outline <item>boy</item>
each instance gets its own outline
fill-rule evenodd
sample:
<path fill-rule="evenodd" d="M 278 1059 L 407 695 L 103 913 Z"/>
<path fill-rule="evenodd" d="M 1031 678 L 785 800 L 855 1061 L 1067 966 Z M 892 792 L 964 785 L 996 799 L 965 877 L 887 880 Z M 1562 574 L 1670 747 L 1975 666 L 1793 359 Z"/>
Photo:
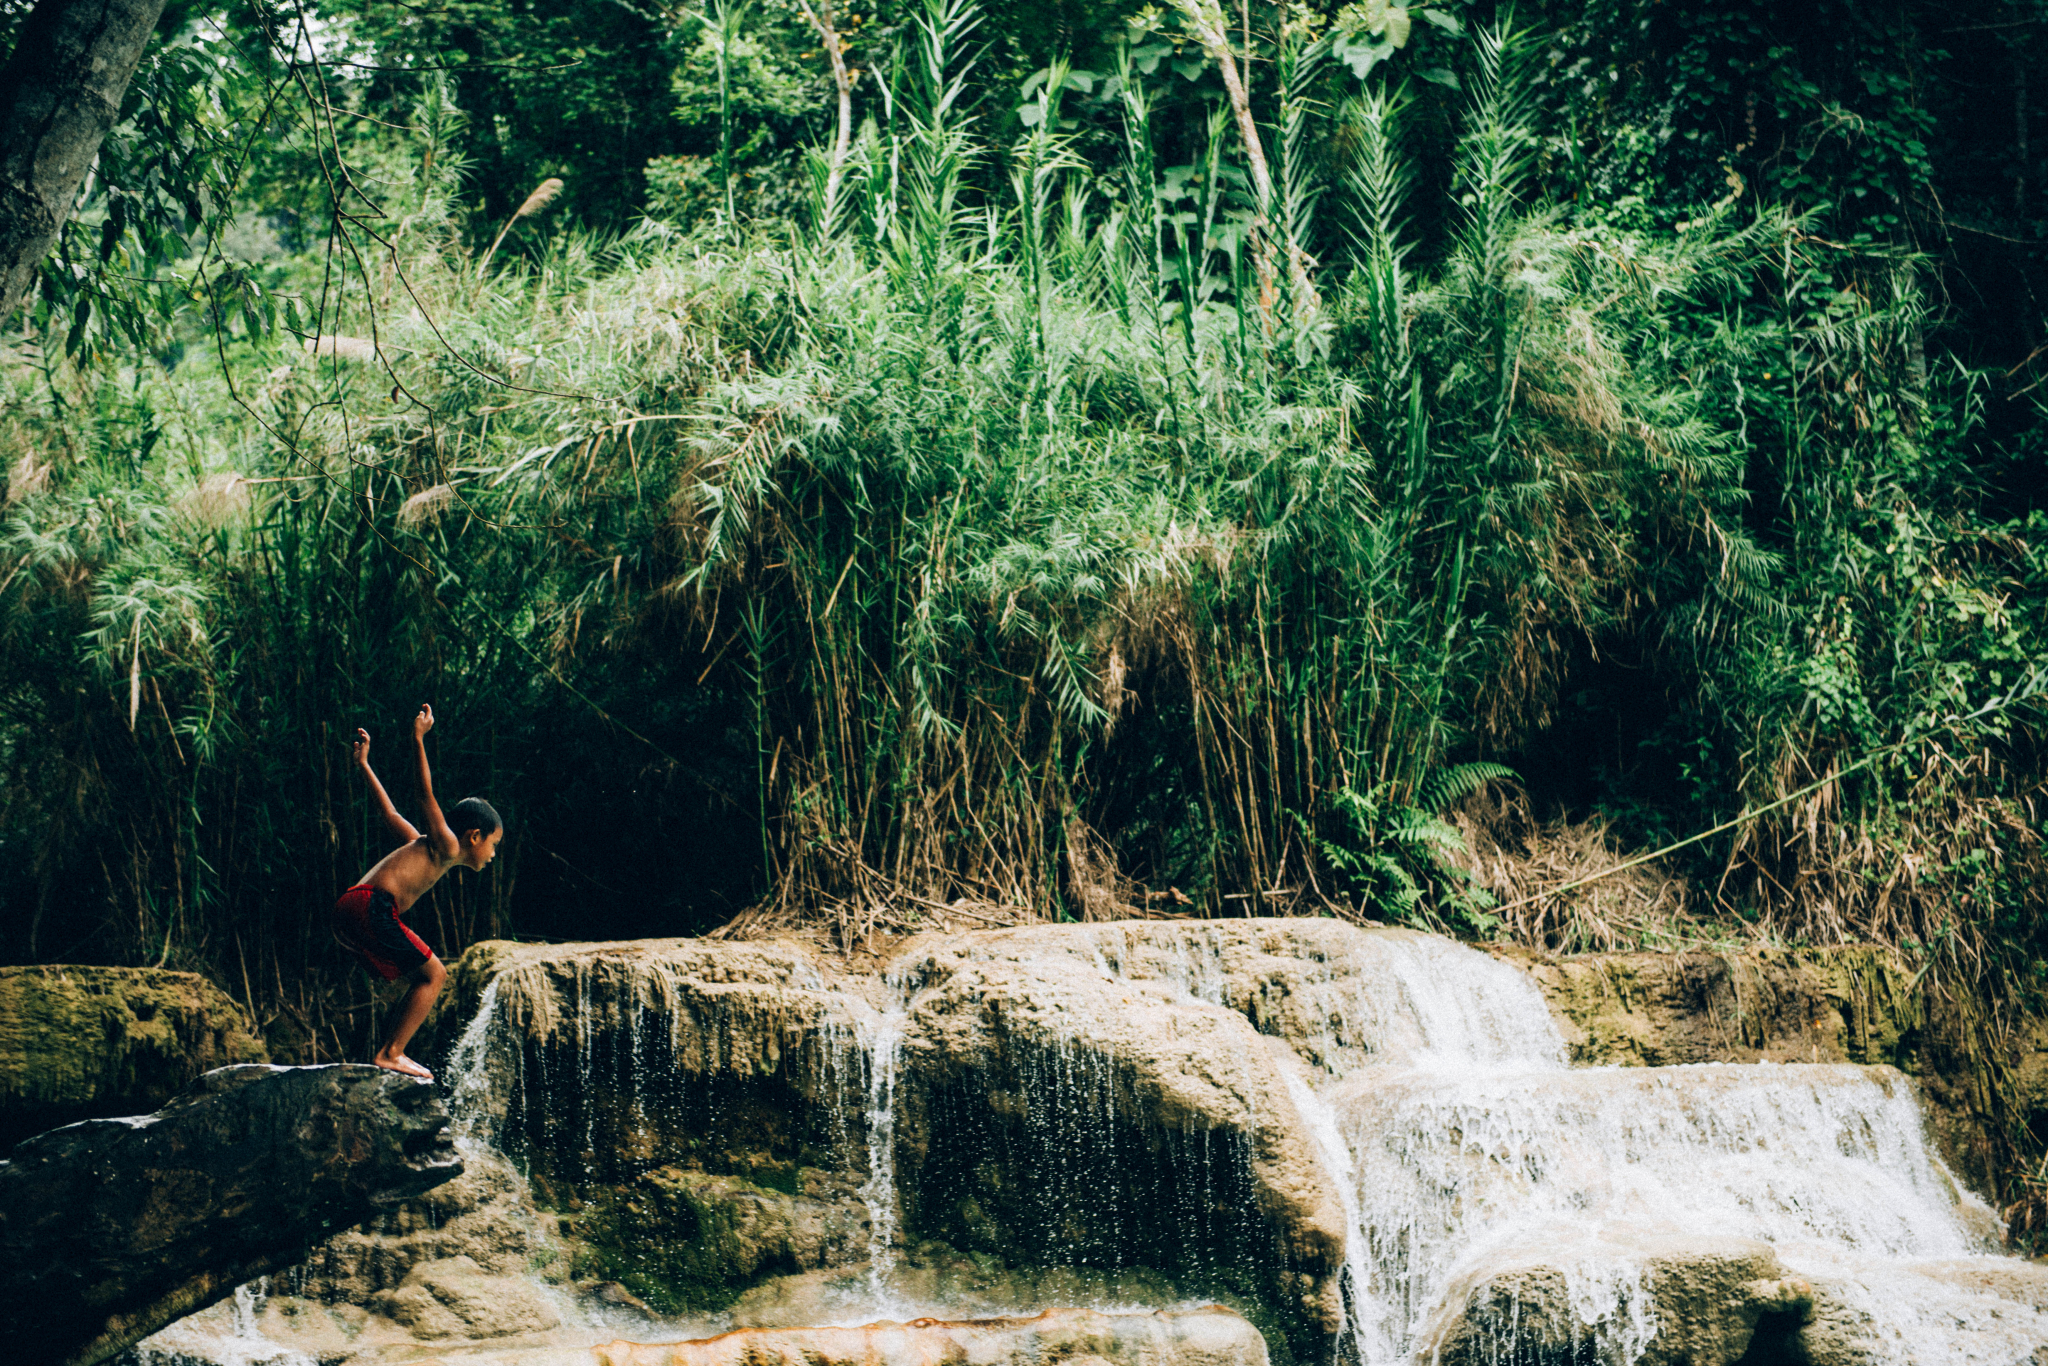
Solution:
<path fill-rule="evenodd" d="M 429 705 L 423 705 L 412 724 L 427 828 L 425 835 L 399 815 L 368 762 L 369 735 L 359 727 L 352 753 L 387 823 L 406 843 L 379 861 L 334 904 L 336 939 L 361 958 L 370 970 L 388 982 L 404 974 L 413 984 L 396 1007 L 384 1045 L 370 1060 L 374 1065 L 430 1082 L 433 1074 L 405 1055 L 406 1046 L 426 1016 L 447 974 L 444 965 L 426 944 L 398 918 L 449 869 L 458 866 L 480 871 L 493 860 L 504 830 L 497 812 L 481 798 L 463 798 L 445 817 L 435 801 L 423 738 L 435 722 Z"/>

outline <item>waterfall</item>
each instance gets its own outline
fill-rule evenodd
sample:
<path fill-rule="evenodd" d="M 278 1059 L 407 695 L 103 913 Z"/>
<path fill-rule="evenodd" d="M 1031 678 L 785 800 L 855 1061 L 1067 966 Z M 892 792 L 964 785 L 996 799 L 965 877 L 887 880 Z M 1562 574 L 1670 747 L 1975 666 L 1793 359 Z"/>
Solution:
<path fill-rule="evenodd" d="M 1990 1307 L 1906 1269 L 1907 1262 L 1970 1258 L 1978 1247 L 1958 1212 L 1958 1188 L 1927 1150 L 1915 1095 L 1896 1073 L 1850 1066 L 1714 1066 L 1572 1070 L 1564 1042 L 1534 981 L 1510 964 L 1446 939 L 1398 931 L 1365 932 L 1321 922 L 1189 925 L 1118 924 L 1039 933 L 1038 950 L 1085 954 L 1103 976 L 1244 1014 L 1311 1067 L 1279 1065 L 1290 1095 L 1345 1210 L 1345 1330 L 1365 1366 L 1393 1366 L 1430 1354 L 1431 1335 L 1498 1276 L 1534 1263 L 1557 1272 L 1588 1359 L 1623 1366 L 1641 1359 L 1658 1332 L 1645 1238 L 1726 1236 L 1770 1243 L 1782 1265 L 1853 1301 L 1908 1360 L 1964 1359 L 1966 1339 L 1989 1360 L 2024 1360 L 2041 1337 L 2026 1310 Z M 1505 1339 L 1496 1344 L 1508 1358 L 1525 1349 Z M 965 949 L 974 958 L 1016 948 Z"/>
<path fill-rule="evenodd" d="M 1539 990 L 1524 973 L 1485 954 L 1440 937 L 1396 932 L 1352 939 L 1347 953 L 1330 965 L 1347 970 L 1353 984 L 1336 996 L 1325 1039 L 1329 1070 L 1342 1074 L 1363 1066 L 1400 1064 L 1422 1069 L 1456 1071 L 1478 1066 L 1509 1066 L 1537 1070 L 1560 1070 L 1565 1067 L 1566 1048 Z"/>
<path fill-rule="evenodd" d="M 1338 1116 L 1297 1068 L 1282 1063 L 1281 1071 L 1290 1095 L 1314 1141 L 1326 1174 L 1331 1178 L 1344 1212 L 1346 1236 L 1342 1296 L 1345 1321 L 1338 1333 L 1338 1362 L 1344 1359 L 1345 1338 L 1349 1338 L 1359 1360 L 1369 1359 L 1359 1338 L 1357 1299 L 1371 1280 L 1357 1180 L 1351 1151 L 1340 1132 Z"/>
<path fill-rule="evenodd" d="M 2017 1356 L 1992 1351 L 1981 1360 L 2025 1360 L 2039 1330 L 1987 1323 L 1998 1316 L 1899 1268 L 1906 1259 L 1964 1259 L 1976 1249 L 1958 1214 L 1955 1185 L 1927 1152 L 1918 1105 L 1897 1074 L 1850 1066 L 1774 1065 L 1567 1069 L 1562 1041 L 1532 983 L 1509 966 L 1456 943 L 1384 940 L 1360 944 L 1341 968 L 1355 990 L 1326 1001 L 1327 1016 L 1299 1051 L 1325 1060 L 1321 1090 L 1289 1072 L 1289 1082 L 1330 1177 L 1346 1191 L 1350 1328 L 1366 1366 L 1394 1366 L 1429 1352 L 1432 1333 L 1476 1290 L 1515 1267 L 1539 1263 L 1560 1273 L 1591 1359 L 1626 1366 L 1640 1359 L 1658 1331 L 1642 1237 L 1727 1235 L 1771 1243 L 1786 1267 L 1817 1278 L 1852 1278 L 1865 1312 L 1902 1347 L 1900 1360 L 1932 1361 L 2010 1339 Z"/>
<path fill-rule="evenodd" d="M 478 1006 L 451 1049 L 443 1066 L 443 1080 L 450 1092 L 449 1106 L 458 1145 L 496 1142 L 495 1122 L 504 1108 L 490 1071 L 490 1031 L 498 1016 L 500 977 L 494 974 L 480 995 Z"/>
<path fill-rule="evenodd" d="M 906 1071 L 938 1044 L 1007 1071 L 954 1092 L 936 1122 L 1003 1155 L 1038 1203 L 1008 1205 L 1004 1237 L 1050 1266 L 1145 1265 L 1170 1247 L 1243 1248 L 1221 1223 L 1256 1205 L 1244 1182 L 1255 1137 L 1292 1131 L 1318 1162 L 1343 1216 L 1339 1360 L 1393 1366 L 1428 1360 L 1459 1322 L 1502 1361 L 1530 1358 L 1516 1288 L 1535 1267 L 1558 1287 L 1549 1307 L 1570 1319 L 1573 1360 L 1633 1366 L 1658 1342 L 1657 1259 L 1703 1239 L 1746 1240 L 1862 1318 L 1880 1362 L 2022 1362 L 2047 1336 L 2026 1304 L 1990 1298 L 1965 1282 L 1981 1245 L 1953 1179 L 1929 1153 L 1912 1084 L 1888 1069 L 1825 1064 L 1576 1069 L 1535 981 L 1512 964 L 1438 936 L 1306 920 L 1079 925 L 931 938 L 881 979 L 826 978 L 801 950 L 759 949 L 736 968 L 709 948 L 611 954 L 567 947 L 491 978 L 445 1067 L 463 1143 L 496 1141 L 496 1121 L 533 1080 L 533 1103 L 547 1111 L 547 1070 L 559 1069 L 558 1115 L 522 1120 L 521 1133 L 588 1178 L 592 1148 L 646 1131 L 690 1144 L 722 1122 L 712 1090 L 778 1074 L 792 1039 L 816 1050 L 798 1087 L 845 1157 L 849 1193 L 867 1215 L 867 1265 L 844 1309 L 900 1317 L 915 1283 L 898 1265 L 903 1206 L 896 1139 Z M 1245 1021 L 1266 1039 L 1187 1062 L 1188 1097 L 1231 1094 L 1252 1108 L 1221 1129 L 1191 1110 L 1150 1140 L 1128 1129 L 1130 1098 L 1107 1050 L 1148 1017 L 1166 1050 L 1180 1033 L 1242 1041 Z M 1163 1174 L 1138 1204 L 1124 1185 L 1133 1161 Z M 606 1087 L 627 1110 L 594 1119 L 592 1096 Z M 502 1047 L 515 1020 L 541 1043 Z M 634 1162 L 667 1160 L 643 1146 Z"/>
<path fill-rule="evenodd" d="M 909 1010 L 908 990 L 900 980 L 890 980 L 892 999 L 882 1010 L 869 1010 L 858 1017 L 861 1041 L 867 1055 L 867 1077 L 865 1119 L 868 1173 L 858 1191 L 869 1215 L 869 1290 L 878 1311 L 895 1304 L 887 1279 L 894 1266 L 899 1199 L 895 1180 L 895 1101 L 902 1040 Z"/>
<path fill-rule="evenodd" d="M 1470 1283 L 1492 1265 L 1572 1253 L 1566 1273 L 1582 1320 L 1622 1363 L 1639 1356 L 1649 1295 L 1631 1269 L 1639 1260 L 1614 1247 L 1614 1234 L 1729 1235 L 1772 1242 L 1786 1255 L 1808 1245 L 1896 1257 L 1961 1257 L 1971 1250 L 1947 1189 L 1923 1148 L 1918 1111 L 1904 1087 L 1887 1088 L 1858 1067 L 1710 1066 L 1541 1072 L 1451 1070 L 1361 1074 L 1338 1087 L 1333 1101 L 1355 1164 L 1354 1182 L 1369 1265 L 1360 1297 L 1368 1362 L 1404 1360 L 1453 1286 Z"/>

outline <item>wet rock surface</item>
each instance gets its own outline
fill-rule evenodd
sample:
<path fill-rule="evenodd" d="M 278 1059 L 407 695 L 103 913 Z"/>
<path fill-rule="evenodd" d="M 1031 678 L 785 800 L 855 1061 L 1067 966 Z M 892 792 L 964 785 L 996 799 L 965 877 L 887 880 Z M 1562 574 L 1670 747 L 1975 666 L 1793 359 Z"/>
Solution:
<path fill-rule="evenodd" d="M 1576 1361 L 1587 1355 L 1594 1342 L 1573 1301 L 1566 1259 L 1602 1260 L 1641 1271 L 1653 1308 L 1630 1333 L 1616 1335 L 1640 1366 L 1727 1366 L 1740 1361 L 1782 1359 L 1749 1353 L 1761 1329 L 1768 1345 L 1797 1331 L 1812 1314 L 1812 1286 L 1787 1274 L 1770 1244 L 1755 1240 L 1723 1237 L 1634 1237 L 1624 1236 L 1550 1251 L 1547 1255 L 1502 1258 L 1486 1267 L 1476 1286 L 1467 1290 L 1435 1337 L 1431 1350 L 1440 1366 L 1490 1366 L 1503 1360 Z"/>
<path fill-rule="evenodd" d="M 1044 1264 L 1069 1259 L 1111 1268 L 1139 1247 L 1160 1272 L 1199 1285 L 1198 1257 L 1242 1268 L 1301 1352 L 1342 1325 L 1337 1278 L 1346 1246 L 1343 1210 L 1272 1055 L 1246 1014 L 1222 1002 L 1255 991 L 1250 963 L 1233 975 L 1220 961 L 1206 982 L 1190 976 L 1105 976 L 1102 931 L 1048 927 L 995 932 L 905 954 L 897 969 L 922 984 L 904 1029 L 904 1106 L 896 1134 L 906 1227 L 966 1250 Z M 1136 934 L 1116 945 L 1120 962 L 1144 956 Z"/>
<path fill-rule="evenodd" d="M 559 1215 L 575 1275 L 614 1281 L 664 1314 L 725 1311 L 762 1280 L 848 1267 L 914 1245 L 1028 1278 L 1034 1265 L 1081 1264 L 1109 1274 L 1141 1262 L 1192 1295 L 1233 1295 L 1306 1354 L 1322 1355 L 1342 1322 L 1337 1282 L 1345 1238 L 1342 1210 L 1247 1003 L 1263 997 L 1278 1030 L 1288 1009 L 1321 1010 L 1307 978 L 1326 978 L 1324 940 L 1361 932 L 1332 922 L 1296 921 L 1226 933 L 1229 963 L 1206 945 L 1197 964 L 1173 927 L 1051 927 L 913 940 L 898 947 L 887 975 L 854 973 L 801 945 L 667 941 L 585 946 L 482 945 L 455 970 L 461 997 L 479 1006 L 493 981 L 497 1012 L 524 1045 L 495 1087 L 507 1114 L 498 1141 L 531 1165 L 536 1200 Z M 885 1186 L 902 1197 L 876 1200 L 876 1107 L 888 1092 Z M 1105 977 L 1105 951 L 1122 966 Z"/>
<path fill-rule="evenodd" d="M 202 1073 L 225 1065 L 268 1061 L 264 1045 L 250 1030 L 241 1009 L 222 991 L 197 974 L 138 968 L 57 965 L 0 967 L 0 1152 L 35 1134 L 82 1119 L 146 1113 L 160 1108 Z"/>
<path fill-rule="evenodd" d="M 560 1326 L 562 1316 L 531 1282 L 519 1276 L 491 1275 L 468 1256 L 415 1264 L 399 1287 L 372 1298 L 368 1308 L 407 1329 L 414 1338 L 427 1341 L 456 1338 L 476 1340 L 543 1331 Z"/>
<path fill-rule="evenodd" d="M 444 1366 L 938 1366 L 1007 1366 L 1011 1363 L 1046 1363 L 1050 1366 L 1269 1366 L 1264 1340 L 1247 1320 L 1220 1305 L 1138 1313 L 1055 1307 L 1031 1316 L 885 1321 L 844 1326 L 750 1327 L 675 1341 L 637 1341 L 626 1335 L 600 1335 L 598 1342 L 570 1343 L 560 1330 L 532 1329 L 486 1338 L 416 1340 L 394 1336 L 384 1321 L 338 1315 L 289 1299 L 268 1302 L 241 1320 L 216 1309 L 152 1340 L 147 1366 L 207 1366 L 218 1362 L 382 1366 L 429 1361 Z M 447 1303 L 422 1286 L 421 1293 L 446 1313 Z"/>
<path fill-rule="evenodd" d="M 379 1293 L 400 1286 L 419 1264 L 464 1257 L 493 1275 L 526 1275 L 555 1266 L 562 1255 L 554 1218 L 535 1209 L 527 1183 L 500 1152 L 479 1144 L 461 1151 L 461 1172 L 421 1195 L 373 1212 L 363 1222 L 320 1243 L 288 1277 L 297 1296 L 325 1303 L 366 1305 Z"/>
<path fill-rule="evenodd" d="M 166 1323 L 231 1295 L 239 1284 L 300 1261 L 314 1242 L 457 1175 L 461 1168 L 447 1140 L 448 1111 L 431 1089 L 371 1066 L 285 1068 L 248 1064 L 211 1071 L 162 1110 L 148 1116 L 83 1121 L 25 1141 L 0 1166 L 0 1346 L 11 1359 L 81 1364 L 102 1361 Z"/>

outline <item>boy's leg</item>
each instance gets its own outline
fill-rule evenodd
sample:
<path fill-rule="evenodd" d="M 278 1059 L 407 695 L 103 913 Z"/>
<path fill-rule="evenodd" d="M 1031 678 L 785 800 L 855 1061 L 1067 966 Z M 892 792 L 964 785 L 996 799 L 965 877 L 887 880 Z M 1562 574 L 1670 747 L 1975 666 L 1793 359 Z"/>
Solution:
<path fill-rule="evenodd" d="M 371 1061 L 376 1065 L 425 1080 L 432 1080 L 432 1074 L 405 1055 L 405 1050 L 416 1031 L 424 1021 L 447 974 L 438 956 L 429 955 L 426 961 L 406 974 L 412 985 L 395 1007 L 386 1041 Z"/>

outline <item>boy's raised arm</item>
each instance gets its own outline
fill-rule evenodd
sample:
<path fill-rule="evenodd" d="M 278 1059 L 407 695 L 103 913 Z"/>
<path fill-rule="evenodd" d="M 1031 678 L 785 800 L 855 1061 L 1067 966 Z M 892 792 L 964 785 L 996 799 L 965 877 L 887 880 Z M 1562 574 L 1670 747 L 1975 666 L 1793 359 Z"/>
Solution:
<path fill-rule="evenodd" d="M 370 765 L 368 758 L 370 739 L 366 731 L 358 727 L 352 751 L 352 758 L 362 773 L 383 817 L 391 828 L 403 839 L 409 842 L 419 837 L 419 831 L 400 815 Z"/>
<path fill-rule="evenodd" d="M 433 792 L 430 768 L 424 742 L 425 735 L 433 726 L 434 720 L 430 704 L 423 704 L 415 719 L 413 727 L 419 768 L 419 777 L 428 838 L 437 853 L 444 859 L 452 859 L 460 852 L 461 846 L 438 805 Z"/>

